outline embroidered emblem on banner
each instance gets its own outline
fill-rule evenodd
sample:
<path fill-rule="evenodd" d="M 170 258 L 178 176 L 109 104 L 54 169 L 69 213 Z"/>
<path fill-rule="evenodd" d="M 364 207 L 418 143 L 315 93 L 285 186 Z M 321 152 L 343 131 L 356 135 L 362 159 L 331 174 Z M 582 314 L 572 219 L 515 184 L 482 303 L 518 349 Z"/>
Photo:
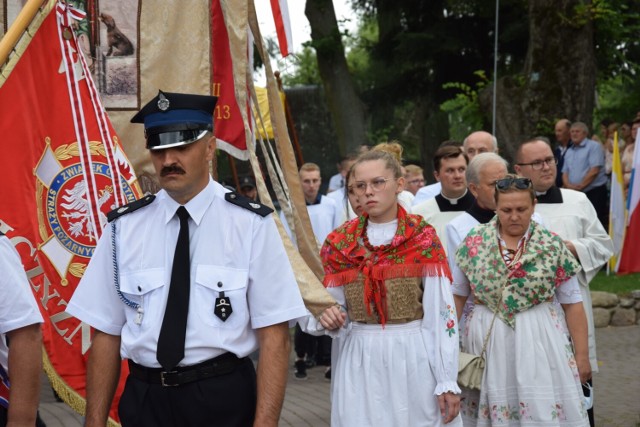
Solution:
<path fill-rule="evenodd" d="M 67 282 L 66 276 L 70 273 L 80 278 L 95 249 L 99 234 L 95 227 L 103 227 L 107 222 L 107 213 L 116 207 L 111 169 L 102 156 L 103 145 L 99 142 L 90 142 L 90 154 L 94 159 L 90 173 L 86 175 L 80 162 L 77 142 L 61 145 L 53 149 L 49 140 L 35 170 L 35 174 L 38 178 L 36 188 L 39 229 L 43 242 L 41 249 L 60 275 L 64 286 Z M 120 176 L 120 186 L 125 199 L 129 202 L 136 201 L 135 177 L 117 145 L 116 155 Z M 93 214 L 85 179 L 92 179 L 95 184 L 99 212 Z M 99 218 L 100 224 L 95 224 L 92 220 L 95 216 Z"/>

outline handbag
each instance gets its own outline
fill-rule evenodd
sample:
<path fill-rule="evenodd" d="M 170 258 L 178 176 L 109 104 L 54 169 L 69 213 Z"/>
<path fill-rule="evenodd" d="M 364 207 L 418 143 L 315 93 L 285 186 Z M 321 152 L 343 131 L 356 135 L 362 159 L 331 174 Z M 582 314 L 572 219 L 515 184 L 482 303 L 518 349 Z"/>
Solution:
<path fill-rule="evenodd" d="M 485 366 L 485 356 L 487 344 L 497 315 L 497 309 L 496 309 L 489 329 L 483 343 L 483 347 L 480 355 L 477 355 L 460 351 L 459 356 L 458 374 L 457 381 L 460 386 L 470 389 L 480 390 Z M 501 290 L 501 296 L 499 304 L 502 300 L 502 291 L 503 287 Z"/>
<path fill-rule="evenodd" d="M 476 355 L 464 352 L 459 352 L 459 359 L 458 374 L 457 381 L 459 386 L 480 391 L 485 364 L 485 360 L 483 355 Z"/>

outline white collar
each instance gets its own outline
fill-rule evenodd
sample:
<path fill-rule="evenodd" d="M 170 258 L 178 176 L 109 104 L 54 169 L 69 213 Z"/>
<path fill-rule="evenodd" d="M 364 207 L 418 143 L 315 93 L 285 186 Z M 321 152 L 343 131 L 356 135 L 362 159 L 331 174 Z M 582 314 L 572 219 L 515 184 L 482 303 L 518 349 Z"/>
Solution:
<path fill-rule="evenodd" d="M 449 198 L 444 195 L 442 191 L 441 191 L 440 195 L 445 199 L 451 204 L 453 205 L 457 205 L 459 200 L 461 199 L 466 195 L 468 190 L 466 188 L 465 191 L 460 197 L 456 198 Z"/>
<path fill-rule="evenodd" d="M 216 188 L 216 184 L 210 177 L 208 185 L 188 202 L 184 205 L 195 224 L 199 225 L 207 209 L 210 205 L 217 194 L 225 192 L 219 184 L 217 185 L 221 188 Z M 159 194 L 164 205 L 165 213 L 165 223 L 168 223 L 174 216 L 180 204 L 168 195 L 164 189 Z"/>

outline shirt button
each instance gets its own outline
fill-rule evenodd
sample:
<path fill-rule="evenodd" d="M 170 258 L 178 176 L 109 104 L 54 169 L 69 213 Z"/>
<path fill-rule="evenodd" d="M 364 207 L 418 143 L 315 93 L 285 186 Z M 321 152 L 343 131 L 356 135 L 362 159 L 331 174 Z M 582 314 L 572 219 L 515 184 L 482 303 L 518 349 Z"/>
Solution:
<path fill-rule="evenodd" d="M 217 286 L 221 288 L 223 285 L 223 284 L 220 280 L 217 284 Z"/>
<path fill-rule="evenodd" d="M 137 287 L 138 291 L 142 291 L 142 290 L 141 286 L 139 286 Z"/>

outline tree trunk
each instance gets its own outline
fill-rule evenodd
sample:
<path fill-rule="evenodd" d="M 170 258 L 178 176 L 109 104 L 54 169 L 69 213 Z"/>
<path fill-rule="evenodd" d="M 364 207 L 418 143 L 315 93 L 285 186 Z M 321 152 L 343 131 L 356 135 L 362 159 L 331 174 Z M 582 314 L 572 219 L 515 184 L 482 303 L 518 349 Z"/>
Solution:
<path fill-rule="evenodd" d="M 575 12 L 577 6 L 591 5 L 591 1 L 575 0 L 529 0 L 529 45 L 522 77 L 509 76 L 498 79 L 496 131 L 502 154 L 511 159 L 515 144 L 538 135 L 552 135 L 554 122 L 561 118 L 567 118 L 572 121 L 582 121 L 590 126 L 594 107 L 596 80 L 596 63 L 594 41 L 594 25 L 589 16 Z M 480 97 L 484 111 L 491 111 L 491 87 Z"/>
<path fill-rule="evenodd" d="M 309 21 L 311 28 L 312 45 L 316 50 L 319 72 L 322 80 L 328 107 L 332 117 L 341 153 L 342 154 L 355 151 L 361 145 L 367 143 L 365 108 L 357 93 L 346 63 L 345 54 L 332 0 L 306 0 L 305 13 Z"/>

